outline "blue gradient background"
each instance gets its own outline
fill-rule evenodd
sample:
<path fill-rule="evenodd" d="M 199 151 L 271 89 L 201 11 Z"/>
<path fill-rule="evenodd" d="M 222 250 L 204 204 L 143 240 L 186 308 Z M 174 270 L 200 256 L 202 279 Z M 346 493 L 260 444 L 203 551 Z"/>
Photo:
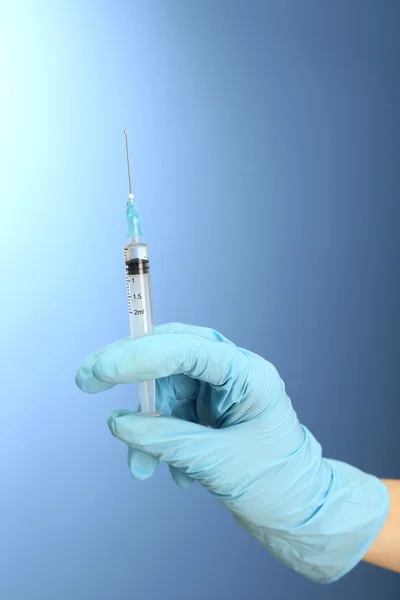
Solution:
<path fill-rule="evenodd" d="M 126 466 L 126 449 L 109 435 L 106 419 L 111 409 L 136 406 L 136 391 L 129 385 L 95 397 L 83 395 L 73 384 L 77 365 L 90 352 L 128 332 L 122 249 L 125 242 L 124 206 L 127 188 L 122 128 L 130 130 L 135 192 L 151 252 L 156 322 L 178 321 L 214 326 L 237 343 L 270 359 L 279 369 L 301 418 L 321 441 L 327 454 L 384 477 L 400 477 L 398 354 L 400 327 L 399 311 L 400 73 L 400 6 L 389 0 L 187 2 L 181 1 L 54 2 L 4 2 L 0 10 L 2 92 L 0 101 L 1 169 L 1 266 L 3 285 L 1 301 L 1 477 L 0 600 L 218 599 L 241 600 L 399 598 L 400 577 L 363 564 L 336 585 L 321 588 L 301 579 L 268 556 L 199 485 L 185 491 L 176 488 L 164 467 L 146 484 L 133 482 Z"/>

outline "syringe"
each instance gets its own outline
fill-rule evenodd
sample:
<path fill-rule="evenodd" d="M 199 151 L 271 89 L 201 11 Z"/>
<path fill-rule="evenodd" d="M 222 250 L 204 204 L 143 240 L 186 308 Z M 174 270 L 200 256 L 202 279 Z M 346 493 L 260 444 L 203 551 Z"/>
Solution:
<path fill-rule="evenodd" d="M 128 305 L 130 325 L 130 333 L 133 340 L 153 333 L 154 326 L 148 251 L 148 245 L 140 241 L 141 231 L 139 217 L 134 196 L 132 192 L 127 130 L 124 130 L 125 138 L 129 186 L 129 192 L 126 213 L 130 242 L 124 249 L 124 255 L 126 271 L 126 281 L 128 297 Z M 140 406 L 140 412 L 149 415 L 160 415 L 156 410 L 155 381 L 151 380 L 138 383 Z"/>

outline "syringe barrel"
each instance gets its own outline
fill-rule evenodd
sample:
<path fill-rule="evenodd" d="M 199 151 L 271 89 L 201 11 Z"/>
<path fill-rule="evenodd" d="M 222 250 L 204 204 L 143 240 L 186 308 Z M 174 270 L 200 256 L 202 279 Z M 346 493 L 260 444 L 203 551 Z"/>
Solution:
<path fill-rule="evenodd" d="M 154 325 L 152 303 L 150 273 L 150 268 L 147 245 L 139 242 L 130 244 L 124 248 L 124 253 L 126 273 L 126 281 L 128 297 L 128 306 L 130 322 L 130 332 L 133 339 L 145 336 L 153 333 Z"/>
<path fill-rule="evenodd" d="M 154 326 L 151 291 L 150 268 L 147 245 L 138 241 L 132 241 L 129 245 L 124 248 L 124 255 L 126 271 L 126 281 L 128 297 L 128 304 L 131 338 L 135 339 L 149 335 L 153 333 Z M 138 384 L 141 407 L 141 412 L 148 414 L 156 414 L 155 381 L 145 381 Z"/>

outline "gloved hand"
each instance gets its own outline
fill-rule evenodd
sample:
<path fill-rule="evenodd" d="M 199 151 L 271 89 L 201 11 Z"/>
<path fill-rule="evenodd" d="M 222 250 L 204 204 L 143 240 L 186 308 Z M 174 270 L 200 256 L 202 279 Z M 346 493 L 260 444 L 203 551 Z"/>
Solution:
<path fill-rule="evenodd" d="M 298 420 L 278 373 L 271 363 L 252 353 L 237 347 L 220 334 L 210 329 L 171 323 L 157 328 L 154 335 L 133 341 L 129 338 L 113 343 L 87 358 L 78 370 L 75 382 L 84 391 L 90 393 L 102 392 L 118 384 L 157 379 L 157 405 L 164 415 L 159 417 L 142 416 L 127 410 L 116 411 L 109 417 L 109 426 L 113 435 L 128 445 L 128 460 L 133 477 L 142 481 L 154 472 L 160 460 L 168 463 L 174 479 L 182 488 L 197 480 L 209 490 L 260 543 L 282 562 L 311 580 L 323 583 L 335 581 L 352 569 L 363 557 L 383 526 L 387 515 L 389 502 L 386 488 L 378 479 L 344 463 L 323 458 L 320 446 L 311 433 Z"/>

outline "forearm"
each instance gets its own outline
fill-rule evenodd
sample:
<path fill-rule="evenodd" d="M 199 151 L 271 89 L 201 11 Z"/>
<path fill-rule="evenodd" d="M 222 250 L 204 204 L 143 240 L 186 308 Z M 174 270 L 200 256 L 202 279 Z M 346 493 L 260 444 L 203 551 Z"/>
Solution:
<path fill-rule="evenodd" d="M 372 545 L 364 558 L 365 562 L 400 573 L 400 480 L 382 480 L 389 492 L 390 502 L 390 508 L 387 520 L 380 533 Z"/>

